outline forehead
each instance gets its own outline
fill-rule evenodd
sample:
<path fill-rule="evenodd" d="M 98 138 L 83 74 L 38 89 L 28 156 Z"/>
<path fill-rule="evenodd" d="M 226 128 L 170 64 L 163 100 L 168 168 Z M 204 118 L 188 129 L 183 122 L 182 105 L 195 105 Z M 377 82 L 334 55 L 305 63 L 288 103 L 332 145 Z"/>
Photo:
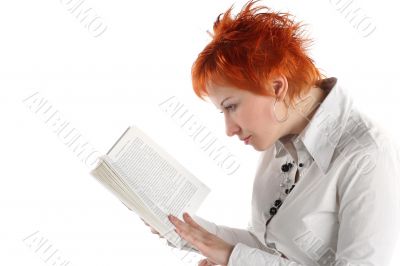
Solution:
<path fill-rule="evenodd" d="M 207 89 L 209 99 L 210 99 L 213 104 L 218 108 L 223 100 L 229 97 L 235 98 L 234 97 L 240 96 L 245 93 L 247 92 L 245 91 L 229 85 L 213 85 L 211 86 L 207 86 L 206 91 Z"/>

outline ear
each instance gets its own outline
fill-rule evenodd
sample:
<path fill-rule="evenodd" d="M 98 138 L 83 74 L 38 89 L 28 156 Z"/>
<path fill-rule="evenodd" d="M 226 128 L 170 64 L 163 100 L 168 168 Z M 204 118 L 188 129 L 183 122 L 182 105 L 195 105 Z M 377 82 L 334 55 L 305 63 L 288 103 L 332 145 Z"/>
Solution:
<path fill-rule="evenodd" d="M 286 77 L 283 75 L 276 75 L 278 76 L 274 76 L 271 80 L 273 91 L 275 95 L 279 102 L 280 101 L 284 100 L 288 90 L 288 83 Z"/>

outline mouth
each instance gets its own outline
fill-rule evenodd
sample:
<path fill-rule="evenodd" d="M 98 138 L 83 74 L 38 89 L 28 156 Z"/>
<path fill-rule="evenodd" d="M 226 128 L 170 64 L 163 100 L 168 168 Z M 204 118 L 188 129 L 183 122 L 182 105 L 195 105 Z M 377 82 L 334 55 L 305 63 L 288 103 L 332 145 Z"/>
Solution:
<path fill-rule="evenodd" d="M 251 135 L 247 137 L 242 139 L 240 139 L 246 143 L 244 144 L 248 144 L 251 137 Z"/>

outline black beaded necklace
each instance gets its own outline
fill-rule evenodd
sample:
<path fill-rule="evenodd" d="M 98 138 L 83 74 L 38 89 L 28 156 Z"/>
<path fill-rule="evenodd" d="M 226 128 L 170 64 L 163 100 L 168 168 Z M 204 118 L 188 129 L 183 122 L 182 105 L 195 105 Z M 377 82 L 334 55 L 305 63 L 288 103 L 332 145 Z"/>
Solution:
<path fill-rule="evenodd" d="M 274 201 L 273 205 L 269 210 L 269 214 L 271 215 L 270 219 L 275 215 L 281 206 L 285 197 L 293 190 L 296 184 L 295 183 L 291 184 L 291 179 L 288 173 L 291 169 L 294 166 L 292 165 L 296 162 L 293 161 L 293 163 L 289 162 L 286 163 L 281 166 L 281 170 L 284 177 L 280 185 L 281 189 L 281 192 L 278 199 Z M 303 167 L 303 163 L 299 163 L 298 167 Z"/>

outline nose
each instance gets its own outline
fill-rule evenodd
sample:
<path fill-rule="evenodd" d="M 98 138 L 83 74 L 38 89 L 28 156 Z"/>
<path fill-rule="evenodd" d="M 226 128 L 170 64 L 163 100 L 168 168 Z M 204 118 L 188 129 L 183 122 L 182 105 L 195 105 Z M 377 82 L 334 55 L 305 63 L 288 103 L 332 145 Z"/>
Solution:
<path fill-rule="evenodd" d="M 227 136 L 231 137 L 237 134 L 239 134 L 240 130 L 240 128 L 238 124 L 229 117 L 229 115 L 225 115 L 225 120 L 226 132 Z"/>

